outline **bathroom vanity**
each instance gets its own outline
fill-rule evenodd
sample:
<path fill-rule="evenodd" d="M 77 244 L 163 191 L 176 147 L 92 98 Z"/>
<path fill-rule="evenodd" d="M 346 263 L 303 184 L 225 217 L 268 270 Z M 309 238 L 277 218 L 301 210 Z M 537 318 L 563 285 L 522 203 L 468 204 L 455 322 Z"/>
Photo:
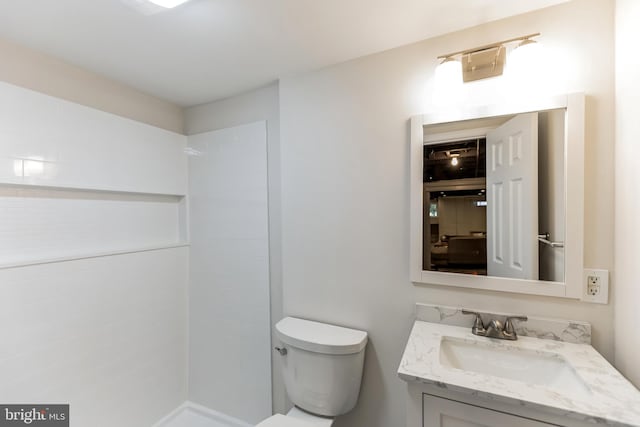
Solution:
<path fill-rule="evenodd" d="M 640 392 L 621 375 L 590 345 L 584 342 L 590 335 L 590 330 L 581 328 L 584 324 L 557 324 L 546 331 L 539 329 L 554 323 L 546 319 L 533 319 L 531 328 L 520 325 L 516 328 L 522 336 L 513 342 L 472 335 L 470 326 L 454 326 L 455 318 L 464 319 L 453 308 L 448 314 L 441 308 L 422 307 L 422 311 L 437 310 L 436 321 L 450 319 L 449 324 L 415 321 L 397 373 L 408 384 L 407 427 L 472 427 L 476 426 L 511 427 L 557 426 L 580 427 L 599 425 L 627 427 L 640 426 Z"/>
<path fill-rule="evenodd" d="M 415 286 L 435 285 L 573 299 L 607 304 L 607 288 L 591 292 L 583 278 L 601 274 L 606 281 L 607 271 L 597 272 L 584 265 L 584 196 L 585 94 L 576 93 L 541 99 L 532 99 L 425 114 L 411 118 L 410 171 L 411 190 L 410 219 L 410 276 Z M 488 427 L 549 426 L 581 427 L 595 425 L 640 427 L 640 393 L 591 346 L 590 325 L 584 322 L 530 317 L 526 323 L 507 319 L 524 313 L 482 313 L 475 320 L 457 308 L 418 304 L 416 320 L 397 373 L 408 385 L 407 427 Z M 488 335 L 511 339 L 513 330 L 520 338 L 512 341 L 475 335 L 480 331 Z M 500 329 L 501 334 L 489 333 L 485 326 Z"/>

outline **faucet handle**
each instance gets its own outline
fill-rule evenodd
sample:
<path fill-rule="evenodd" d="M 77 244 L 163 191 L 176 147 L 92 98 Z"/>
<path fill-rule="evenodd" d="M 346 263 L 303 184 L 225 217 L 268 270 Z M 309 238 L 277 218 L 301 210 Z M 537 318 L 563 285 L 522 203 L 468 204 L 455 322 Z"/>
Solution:
<path fill-rule="evenodd" d="M 481 317 L 480 313 L 478 312 L 465 309 L 462 309 L 462 313 L 466 315 L 475 315 L 475 318 L 474 323 L 472 329 L 472 333 L 477 335 L 478 333 L 482 334 L 487 331 L 486 330 Z"/>
<path fill-rule="evenodd" d="M 522 316 L 507 316 L 505 321 L 504 328 L 504 333 L 508 335 L 516 334 L 515 333 L 515 329 L 514 329 L 512 320 L 527 321 L 529 317 L 525 316 L 520 315 Z"/>

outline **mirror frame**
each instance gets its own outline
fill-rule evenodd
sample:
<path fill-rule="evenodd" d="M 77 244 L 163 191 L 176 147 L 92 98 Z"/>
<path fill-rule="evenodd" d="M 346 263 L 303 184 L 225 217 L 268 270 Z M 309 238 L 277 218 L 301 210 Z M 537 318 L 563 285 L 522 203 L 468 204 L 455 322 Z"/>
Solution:
<path fill-rule="evenodd" d="M 578 299 L 582 298 L 582 281 L 584 265 L 584 173 L 585 123 L 585 95 L 581 93 L 574 93 L 518 103 L 508 103 L 467 108 L 450 111 L 419 115 L 411 117 L 410 162 L 410 279 L 415 284 L 429 284 L 537 295 L 561 297 Z M 565 109 L 565 145 L 564 149 L 565 183 L 565 214 L 566 222 L 564 242 L 565 246 L 565 282 L 557 282 L 473 275 L 422 270 L 423 210 L 423 174 L 424 126 L 429 125 L 549 110 Z"/>

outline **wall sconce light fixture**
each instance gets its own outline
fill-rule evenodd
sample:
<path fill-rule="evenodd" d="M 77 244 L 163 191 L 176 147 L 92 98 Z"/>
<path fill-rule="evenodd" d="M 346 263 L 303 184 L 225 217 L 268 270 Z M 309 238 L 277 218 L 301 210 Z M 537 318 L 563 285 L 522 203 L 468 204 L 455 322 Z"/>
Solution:
<path fill-rule="evenodd" d="M 452 68 L 453 64 L 462 69 L 462 77 L 464 82 L 468 82 L 502 75 L 506 62 L 506 44 L 519 41 L 522 42 L 516 47 L 515 51 L 528 49 L 533 46 L 538 45 L 536 41 L 531 39 L 540 35 L 540 33 L 536 33 L 501 41 L 486 45 L 438 56 L 442 61 L 438 68 L 445 67 Z"/>

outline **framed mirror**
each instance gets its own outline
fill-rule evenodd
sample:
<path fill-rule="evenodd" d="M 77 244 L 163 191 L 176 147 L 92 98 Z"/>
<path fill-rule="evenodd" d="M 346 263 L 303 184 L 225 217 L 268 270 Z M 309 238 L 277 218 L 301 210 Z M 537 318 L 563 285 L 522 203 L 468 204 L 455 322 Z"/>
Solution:
<path fill-rule="evenodd" d="M 411 278 L 413 282 L 563 297 L 580 298 L 583 266 L 584 210 L 584 94 L 570 94 L 537 101 L 478 107 L 450 112 L 414 116 L 411 121 Z"/>

